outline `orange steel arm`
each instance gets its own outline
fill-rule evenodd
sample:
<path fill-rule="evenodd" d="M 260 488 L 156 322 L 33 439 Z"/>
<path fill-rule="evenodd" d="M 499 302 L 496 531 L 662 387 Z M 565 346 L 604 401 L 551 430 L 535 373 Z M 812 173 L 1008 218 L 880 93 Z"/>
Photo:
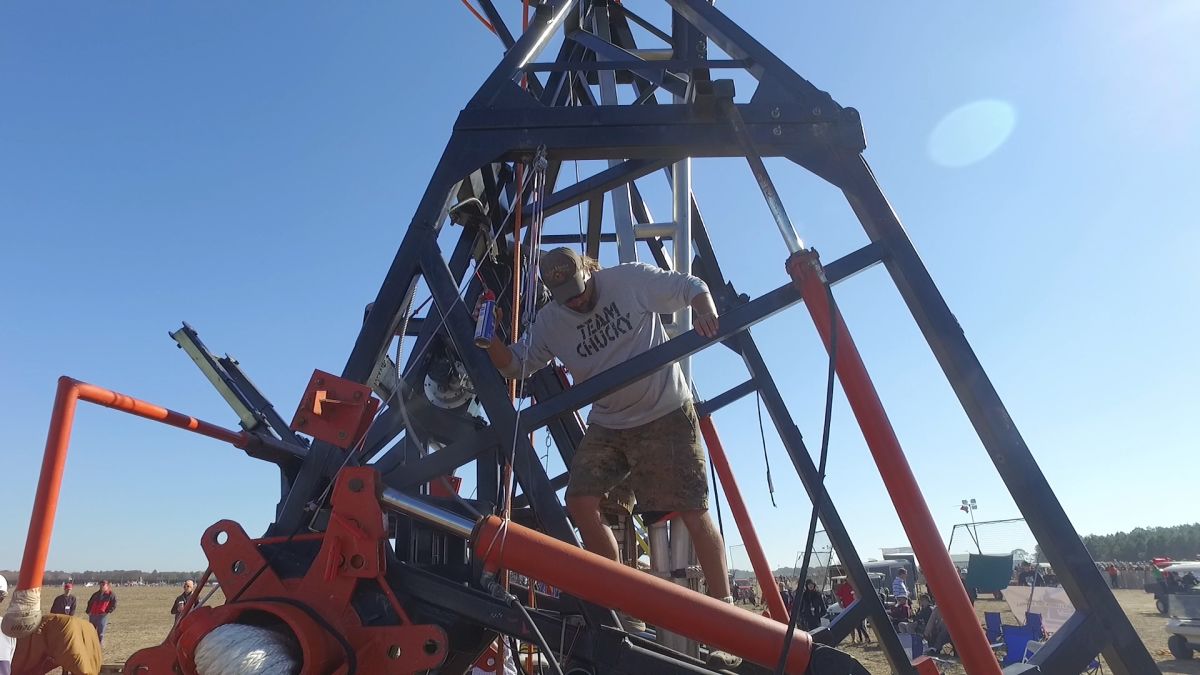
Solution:
<path fill-rule="evenodd" d="M 748 553 L 753 568 L 762 590 L 764 601 L 772 618 L 786 625 L 789 619 L 789 614 L 764 553 L 748 511 L 735 480 L 721 441 L 711 416 L 702 416 L 699 421 L 700 429 L 709 452 L 712 464 L 719 478 L 728 504 Z"/>
<path fill-rule="evenodd" d="M 953 641 L 967 672 L 973 675 L 1000 675 L 1001 671 L 953 563 L 937 529 L 928 506 L 855 344 L 837 307 L 830 302 L 824 272 L 815 251 L 804 250 L 792 255 L 787 262 L 787 268 L 827 349 L 831 348 L 832 327 L 836 325 L 837 335 L 835 368 L 846 397 L 857 420 L 902 524 L 917 557 L 926 572 L 930 587 L 940 607 Z"/>
<path fill-rule="evenodd" d="M 472 538 L 473 550 L 490 573 L 502 568 L 542 580 L 574 596 L 607 607 L 620 609 L 664 629 L 730 652 L 768 668 L 774 667 L 782 651 L 787 629 L 783 624 L 609 560 L 541 533 L 493 516 L 480 521 Z M 814 645 L 808 633 L 797 630 L 791 636 L 792 643 L 786 668 L 787 673 L 800 674 L 806 672 Z"/>
<path fill-rule="evenodd" d="M 243 431 L 234 431 L 110 390 L 63 376 L 59 380 L 40 474 L 17 586 L 17 590 L 41 588 L 67 456 L 74 415 L 78 401 L 85 401 L 152 420 L 222 441 L 242 449 L 268 441 Z M 284 444 L 279 446 L 291 452 Z"/>

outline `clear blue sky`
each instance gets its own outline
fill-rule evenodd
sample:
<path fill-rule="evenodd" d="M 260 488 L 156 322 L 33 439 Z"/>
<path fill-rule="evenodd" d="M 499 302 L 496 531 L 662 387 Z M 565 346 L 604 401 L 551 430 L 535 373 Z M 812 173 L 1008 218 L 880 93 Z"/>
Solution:
<path fill-rule="evenodd" d="M 187 319 L 216 352 L 231 352 L 288 417 L 313 368 L 339 371 L 460 109 L 502 54 L 500 47 L 455 1 L 435 3 L 6 3 L 0 10 L 0 262 L 7 282 L 0 294 L 0 401 L 6 517 L 0 520 L 0 568 L 18 566 L 57 375 L 68 374 L 233 427 L 237 420 L 166 333 Z M 1082 534 L 1180 522 L 1196 480 L 1186 467 L 1198 448 L 1184 423 L 1195 416 L 1198 275 L 1192 258 L 1200 243 L 1191 205 L 1200 143 L 1200 6 L 1190 2 L 995 5 L 764 2 L 719 4 L 808 79 L 862 113 L 872 166 L 1064 505 Z M 198 536 L 213 521 L 229 516 L 257 534 L 269 520 L 277 494 L 273 468 L 211 441 L 93 407 L 78 414 L 50 568 L 202 568 Z M 960 519 L 959 499 L 977 498 L 980 520 L 1018 515 L 886 274 L 878 268 L 837 287 L 840 303 L 944 534 Z M 755 295 L 782 284 L 785 252 L 744 162 L 697 160 L 695 187 L 729 278 Z M 725 410 L 717 418 L 773 565 L 792 564 L 810 505 L 774 434 L 767 435 L 779 508 L 768 501 L 752 399 Z M 852 418 L 838 398 L 828 485 L 864 557 L 906 541 Z M 825 361 L 805 310 L 798 308 L 754 330 L 814 451 L 819 437 Z M 866 242 L 837 192 L 796 168 L 773 160 L 773 175 L 805 239 L 831 259 Z M 713 353 L 697 360 L 697 385 L 708 397 L 745 377 L 731 357 Z M 571 211 L 550 221 L 555 231 L 575 231 Z"/>

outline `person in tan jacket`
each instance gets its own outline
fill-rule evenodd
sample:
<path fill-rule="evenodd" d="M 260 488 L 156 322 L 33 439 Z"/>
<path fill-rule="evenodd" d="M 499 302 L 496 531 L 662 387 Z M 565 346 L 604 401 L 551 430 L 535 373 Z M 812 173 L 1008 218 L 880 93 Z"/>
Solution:
<path fill-rule="evenodd" d="M 57 668 L 62 668 L 64 673 L 75 675 L 99 675 L 102 662 L 102 657 L 99 637 L 93 625 L 85 619 L 59 614 L 47 614 L 42 619 L 37 629 L 29 636 L 18 639 L 11 670 L 12 675 L 43 675 Z"/>

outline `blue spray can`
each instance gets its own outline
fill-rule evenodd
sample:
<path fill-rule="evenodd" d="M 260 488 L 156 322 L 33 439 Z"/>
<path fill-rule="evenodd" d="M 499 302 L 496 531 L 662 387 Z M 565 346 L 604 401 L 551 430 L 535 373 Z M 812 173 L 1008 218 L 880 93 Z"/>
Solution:
<path fill-rule="evenodd" d="M 495 309 L 496 299 L 495 294 L 490 290 L 486 290 L 483 295 L 484 300 L 479 311 L 474 338 L 474 343 L 478 348 L 485 349 L 490 345 L 495 333 Z"/>

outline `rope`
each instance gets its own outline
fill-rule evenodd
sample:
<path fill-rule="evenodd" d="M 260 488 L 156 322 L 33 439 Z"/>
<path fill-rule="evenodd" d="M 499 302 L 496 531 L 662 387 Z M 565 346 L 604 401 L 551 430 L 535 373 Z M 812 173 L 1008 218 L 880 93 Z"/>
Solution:
<path fill-rule="evenodd" d="M 407 334 L 407 329 L 411 317 L 409 313 L 412 308 L 418 286 L 413 283 L 402 305 L 401 314 L 403 318 L 398 330 L 399 336 L 396 341 L 396 351 L 395 362 L 396 378 L 393 391 L 389 397 L 389 401 L 394 397 L 398 405 L 406 432 L 419 449 L 421 456 L 425 456 L 427 446 L 422 442 L 410 417 L 407 405 L 402 391 L 405 381 L 401 371 L 403 360 L 403 347 Z"/>
<path fill-rule="evenodd" d="M 544 146 L 538 149 L 533 166 L 531 185 L 532 219 L 530 225 L 531 236 L 530 240 L 531 254 L 527 290 L 531 292 L 536 283 L 538 264 L 540 260 L 540 241 L 542 224 L 544 213 L 542 206 L 545 183 L 545 172 L 548 165 Z M 526 360 L 522 359 L 521 378 L 513 383 L 513 398 L 517 407 L 510 453 L 506 460 L 505 480 L 503 485 L 505 510 L 502 516 L 507 521 L 511 505 L 511 498 L 514 491 L 512 466 L 515 461 L 516 446 L 520 428 L 520 419 L 523 409 L 524 390 L 526 377 Z M 525 322 L 524 338 L 532 342 L 534 326 L 532 319 Z M 514 315 L 512 340 L 517 340 L 520 323 Z M 514 289 L 522 282 L 515 276 L 513 281 Z M 518 203 L 517 212 L 518 218 L 523 207 Z M 532 312 L 529 316 L 536 317 L 536 312 Z"/>
<path fill-rule="evenodd" d="M 216 628 L 203 637 L 197 647 L 195 657 L 196 672 L 200 675 L 294 675 L 300 672 L 302 661 L 300 648 L 293 638 L 278 632 L 255 626 L 240 624 L 226 624 Z"/>
<path fill-rule="evenodd" d="M 777 507 L 774 494 L 775 491 L 772 478 L 762 416 L 762 409 L 761 392 L 756 391 L 758 422 L 763 449 L 764 461 L 766 468 L 766 476 L 769 493 L 773 507 Z"/>
<path fill-rule="evenodd" d="M 463 5 L 490 31 L 494 34 L 496 33 L 494 26 L 467 0 L 461 0 Z"/>
<path fill-rule="evenodd" d="M 515 489 L 515 474 L 514 467 L 517 439 L 520 432 L 520 421 L 526 374 L 526 360 L 522 358 L 522 370 L 520 380 L 510 383 L 510 398 L 516 407 L 512 441 L 509 454 L 505 457 L 501 488 L 501 526 L 481 559 L 485 565 L 495 545 L 499 542 L 499 551 L 503 551 L 506 544 L 507 526 L 511 518 L 511 504 Z M 530 224 L 530 262 L 528 266 L 526 292 L 532 293 L 536 283 L 540 249 L 541 228 L 544 217 L 542 205 L 545 186 L 545 172 L 548 165 L 543 146 L 538 148 L 532 168 L 531 190 L 532 216 Z M 515 343 L 524 322 L 526 339 L 532 339 L 533 319 L 536 315 L 536 302 L 527 302 L 525 322 L 522 321 L 520 300 L 522 293 L 520 234 L 524 207 L 522 201 L 518 199 L 514 215 L 514 246 L 513 273 L 511 281 L 512 295 L 511 338 Z M 524 195 L 524 164 L 518 164 L 516 169 L 517 195 Z M 499 586 L 507 593 L 508 585 L 508 570 L 502 570 Z M 500 640 L 497 652 L 504 657 L 504 643 Z M 547 647 L 544 651 L 558 669 Z M 514 597 L 513 602 L 524 612 L 524 608 Z"/>
<path fill-rule="evenodd" d="M 32 634 L 39 626 L 42 618 L 41 609 L 41 587 L 27 589 L 18 589 L 13 592 L 12 599 L 0 625 L 4 634 L 14 638 L 21 638 Z"/>
<path fill-rule="evenodd" d="M 833 397 L 836 381 L 836 366 L 839 316 L 831 286 L 825 285 L 828 300 L 830 320 L 829 359 L 823 429 L 819 459 L 818 476 L 804 554 L 803 562 L 796 583 L 797 588 L 790 608 L 790 618 L 780 658 L 774 671 L 775 675 L 783 675 L 792 643 L 791 637 L 795 630 L 798 620 L 801 601 L 806 590 L 806 579 L 815 536 L 820 509 L 826 495 L 824 483 L 827 461 L 831 424 Z"/>
<path fill-rule="evenodd" d="M 722 541 L 725 540 L 722 511 L 720 499 L 720 491 L 718 487 L 717 478 L 715 468 L 710 461 L 710 471 L 713 487 L 713 493 L 716 509 L 720 536 Z"/>

